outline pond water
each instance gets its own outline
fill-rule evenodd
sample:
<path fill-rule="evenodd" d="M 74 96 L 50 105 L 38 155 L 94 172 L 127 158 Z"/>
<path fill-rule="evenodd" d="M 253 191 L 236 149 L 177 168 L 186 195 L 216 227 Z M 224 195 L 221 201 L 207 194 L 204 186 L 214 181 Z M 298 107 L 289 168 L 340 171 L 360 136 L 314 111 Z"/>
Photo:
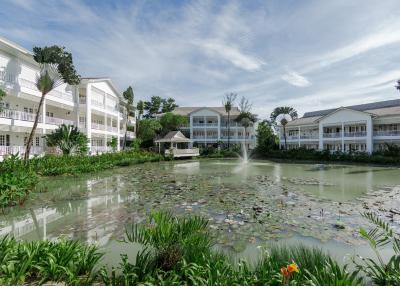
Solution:
<path fill-rule="evenodd" d="M 218 247 L 238 257 L 255 258 L 261 252 L 260 247 L 272 242 L 300 243 L 322 247 L 342 261 L 350 254 L 372 255 L 369 248 L 358 234 L 359 226 L 369 226 L 360 214 L 366 210 L 376 211 L 389 221 L 399 230 L 400 217 L 390 211 L 400 209 L 400 173 L 398 168 L 343 165 L 299 164 L 277 163 L 266 161 L 251 161 L 245 165 L 236 160 L 202 160 L 149 163 L 78 177 L 60 177 L 44 179 L 38 188 L 44 192 L 32 194 L 23 207 L 15 207 L 0 216 L 0 236 L 8 234 L 27 240 L 52 239 L 63 237 L 99 244 L 107 253 L 104 263 L 116 264 L 122 252 L 134 256 L 139 246 L 127 245 L 119 242 L 127 225 L 143 222 L 150 210 L 168 209 L 178 214 L 197 214 L 208 218 L 210 231 L 215 238 Z M 390 255 L 390 249 L 386 249 L 385 254 Z"/>

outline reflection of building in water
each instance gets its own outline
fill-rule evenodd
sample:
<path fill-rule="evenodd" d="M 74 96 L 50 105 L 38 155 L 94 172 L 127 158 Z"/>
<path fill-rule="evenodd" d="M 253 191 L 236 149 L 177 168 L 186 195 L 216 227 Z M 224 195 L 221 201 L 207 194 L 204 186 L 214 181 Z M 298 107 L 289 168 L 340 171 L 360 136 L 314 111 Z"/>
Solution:
<path fill-rule="evenodd" d="M 138 196 L 136 192 L 123 194 L 120 193 L 122 184 L 120 176 L 111 177 L 86 181 L 86 190 L 88 198 L 83 200 L 73 200 L 48 208 L 40 208 L 29 210 L 25 210 L 25 214 L 16 218 L 12 218 L 8 224 L 0 228 L 0 237 L 9 234 L 17 238 L 21 238 L 29 240 L 46 239 L 54 239 L 63 236 L 73 239 L 77 239 L 91 243 L 96 242 L 100 245 L 106 244 L 111 236 L 117 229 L 124 211 L 121 204 L 138 200 Z"/>

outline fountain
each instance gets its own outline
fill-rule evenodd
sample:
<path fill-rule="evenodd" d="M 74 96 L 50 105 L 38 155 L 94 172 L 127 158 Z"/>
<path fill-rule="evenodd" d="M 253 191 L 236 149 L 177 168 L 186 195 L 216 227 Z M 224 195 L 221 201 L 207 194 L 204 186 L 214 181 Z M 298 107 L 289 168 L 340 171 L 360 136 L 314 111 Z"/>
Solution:
<path fill-rule="evenodd" d="M 242 158 L 241 156 L 242 161 L 242 165 L 244 165 L 248 164 L 248 156 L 247 149 L 245 143 L 246 142 L 242 142 Z"/>

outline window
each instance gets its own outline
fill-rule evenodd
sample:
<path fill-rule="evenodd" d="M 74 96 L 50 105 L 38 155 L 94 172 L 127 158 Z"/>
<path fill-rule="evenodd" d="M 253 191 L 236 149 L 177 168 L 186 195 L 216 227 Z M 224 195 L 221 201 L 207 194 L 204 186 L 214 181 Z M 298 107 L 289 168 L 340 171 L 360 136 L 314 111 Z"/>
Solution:
<path fill-rule="evenodd" d="M 5 146 L 5 135 L 0 135 L 0 146 Z"/>
<path fill-rule="evenodd" d="M 9 109 L 10 108 L 10 104 L 7 102 L 0 102 L 0 109 Z"/>
<path fill-rule="evenodd" d="M 36 146 L 40 146 L 40 137 L 35 137 L 35 144 Z"/>
<path fill-rule="evenodd" d="M 53 112 L 46 112 L 46 116 L 49 117 L 54 117 L 54 116 Z"/>

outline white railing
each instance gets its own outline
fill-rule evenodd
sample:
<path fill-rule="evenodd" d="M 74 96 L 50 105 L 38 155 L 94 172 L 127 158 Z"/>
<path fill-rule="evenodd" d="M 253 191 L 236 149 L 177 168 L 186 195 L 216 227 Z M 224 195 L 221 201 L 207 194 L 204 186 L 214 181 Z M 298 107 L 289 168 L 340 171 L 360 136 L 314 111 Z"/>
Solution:
<path fill-rule="evenodd" d="M 99 107 L 104 108 L 104 104 L 103 103 L 98 101 L 94 99 L 92 99 L 91 102 L 92 105 Z"/>
<path fill-rule="evenodd" d="M 86 104 L 86 97 L 79 97 L 79 103 L 82 104 Z"/>
<path fill-rule="evenodd" d="M 57 90 L 53 90 L 47 94 L 55 97 L 59 97 L 58 98 L 70 101 L 73 101 L 73 95 L 70 93 L 60 92 L 62 91 Z"/>
<path fill-rule="evenodd" d="M 103 153 L 112 152 L 112 148 L 108 146 L 91 146 L 91 149 L 92 153 Z"/>
<path fill-rule="evenodd" d="M 323 137 L 326 138 L 337 138 L 342 137 L 342 133 L 340 132 L 337 132 L 333 133 L 323 133 Z"/>
<path fill-rule="evenodd" d="M 92 129 L 101 130 L 106 130 L 106 126 L 105 125 L 92 122 L 91 125 Z"/>
<path fill-rule="evenodd" d="M 16 76 L 14 74 L 4 71 L 6 70 L 1 70 L 3 71 L 0 71 L 0 82 L 9 83 L 7 84 L 12 84 L 16 83 Z"/>
<path fill-rule="evenodd" d="M 307 135 L 302 135 L 301 134 L 300 139 L 318 139 L 318 134 L 311 134 Z"/>
<path fill-rule="evenodd" d="M 46 116 L 45 124 L 46 122 L 46 124 L 63 125 L 61 124 L 70 125 L 74 125 L 74 121 L 53 117 Z"/>
<path fill-rule="evenodd" d="M 69 101 L 73 101 L 73 98 L 72 93 L 68 93 L 57 90 L 53 90 L 49 92 L 48 95 L 56 97 Z M 36 83 L 32 81 L 23 78 L 19 78 L 18 80 L 21 87 L 24 87 L 32 90 L 37 92 L 41 92 L 37 89 Z"/>
<path fill-rule="evenodd" d="M 199 150 L 198 148 L 186 149 L 180 149 L 172 148 L 174 149 L 169 149 L 165 150 L 165 155 L 172 155 L 175 157 L 193 156 L 199 156 Z"/>
<path fill-rule="evenodd" d="M 3 109 L 5 110 L 0 111 L 0 117 L 24 121 L 28 121 L 33 122 L 35 119 L 36 114 L 19 111 L 7 109 Z M 39 122 L 42 122 L 42 118 L 40 116 L 39 118 Z"/>
<path fill-rule="evenodd" d="M 0 146 L 0 156 L 15 154 L 17 154 L 21 155 L 25 154 L 26 148 L 26 146 Z M 43 153 L 43 147 L 39 146 L 32 146 L 31 149 L 30 154 L 35 155 L 39 155 Z"/>
<path fill-rule="evenodd" d="M 345 132 L 344 137 L 364 137 L 368 134 L 367 133 L 366 131 L 360 131 L 358 132 Z"/>
<path fill-rule="evenodd" d="M 109 126 L 107 126 L 107 130 L 110 132 L 112 132 L 117 133 L 118 131 L 117 127 Z"/>
<path fill-rule="evenodd" d="M 374 136 L 400 136 L 400 130 L 389 130 L 387 131 L 374 131 Z"/>
<path fill-rule="evenodd" d="M 127 131 L 126 135 L 127 135 L 128 138 L 135 138 L 135 133 L 131 131 Z"/>

